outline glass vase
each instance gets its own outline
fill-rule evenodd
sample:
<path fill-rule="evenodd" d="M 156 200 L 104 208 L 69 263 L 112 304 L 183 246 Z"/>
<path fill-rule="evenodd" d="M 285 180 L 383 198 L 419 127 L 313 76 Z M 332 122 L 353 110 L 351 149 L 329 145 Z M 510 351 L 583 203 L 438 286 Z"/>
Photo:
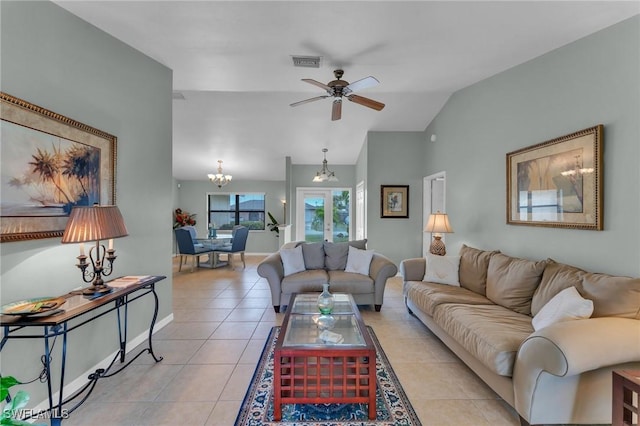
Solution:
<path fill-rule="evenodd" d="M 317 305 L 318 303 L 318 308 L 321 314 L 326 315 L 331 314 L 334 306 L 334 299 L 333 295 L 329 291 L 329 283 L 325 283 L 323 286 L 323 292 L 319 295 Z"/>

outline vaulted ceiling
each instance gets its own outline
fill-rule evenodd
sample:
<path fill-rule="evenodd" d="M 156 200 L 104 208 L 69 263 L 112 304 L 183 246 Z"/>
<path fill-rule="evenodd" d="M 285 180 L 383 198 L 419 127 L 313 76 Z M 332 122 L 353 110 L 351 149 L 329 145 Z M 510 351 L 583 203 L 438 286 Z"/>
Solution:
<path fill-rule="evenodd" d="M 329 164 L 354 164 L 368 131 L 423 131 L 453 92 L 639 13 L 640 5 L 637 1 L 530 1 L 350 1 L 84 1 L 54 1 L 60 6 L 172 69 L 174 94 L 185 98 L 173 101 L 173 177 L 182 180 L 202 180 L 217 168 L 217 160 L 223 160 L 224 173 L 233 174 L 235 180 L 284 180 L 285 156 L 290 156 L 294 164 L 321 164 L 323 147 L 327 147 Z M 344 102 L 341 121 L 331 121 L 331 98 L 291 108 L 290 103 L 325 94 L 321 88 L 300 81 L 306 77 L 325 83 L 334 79 L 333 69 L 344 68 L 344 79 L 351 82 L 372 75 L 381 83 L 357 93 L 387 104 L 381 112 L 350 102 Z M 293 55 L 321 56 L 320 68 L 293 67 Z"/>

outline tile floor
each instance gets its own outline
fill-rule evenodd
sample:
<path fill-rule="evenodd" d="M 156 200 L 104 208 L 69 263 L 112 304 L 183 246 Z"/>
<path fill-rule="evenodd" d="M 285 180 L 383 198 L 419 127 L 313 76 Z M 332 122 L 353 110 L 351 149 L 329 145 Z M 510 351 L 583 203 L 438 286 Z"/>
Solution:
<path fill-rule="evenodd" d="M 100 381 L 91 397 L 62 424 L 67 426 L 76 425 L 120 426 L 125 425 L 233 425 L 234 421 L 271 327 L 281 323 L 283 315 L 273 313 L 267 281 L 259 277 L 255 269 L 262 256 L 247 256 L 247 266 L 245 270 L 225 268 L 177 272 L 177 259 L 174 259 L 173 292 L 174 321 L 154 335 L 154 351 L 165 358 L 161 363 L 154 363 L 150 356 L 143 356 L 117 376 Z M 362 314 L 366 323 L 372 326 L 421 421 L 424 426 L 484 426 L 519 425 L 516 414 L 472 373 L 414 317 L 408 314 L 403 304 L 401 278 L 389 279 L 381 312 L 363 306 Z"/>

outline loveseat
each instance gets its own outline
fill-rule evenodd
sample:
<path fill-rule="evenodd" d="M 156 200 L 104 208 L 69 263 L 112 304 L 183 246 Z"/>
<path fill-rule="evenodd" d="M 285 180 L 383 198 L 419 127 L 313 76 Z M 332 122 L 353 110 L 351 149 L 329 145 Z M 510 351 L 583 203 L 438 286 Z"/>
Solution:
<path fill-rule="evenodd" d="M 397 272 L 397 267 L 392 261 L 383 255 L 366 249 L 366 240 L 356 240 L 342 243 L 324 242 L 309 243 L 305 242 L 294 242 L 285 244 L 279 251 L 268 256 L 258 266 L 257 271 L 260 276 L 266 278 L 270 287 L 273 307 L 276 312 L 280 312 L 280 307 L 288 304 L 292 293 L 311 292 L 322 292 L 323 284 L 329 283 L 331 292 L 350 293 L 358 305 L 374 305 L 376 312 L 381 310 L 387 278 L 394 277 Z"/>
<path fill-rule="evenodd" d="M 517 411 L 522 425 L 537 424 L 610 424 L 612 416 L 612 369 L 640 369 L 640 279 L 587 272 L 578 268 L 550 260 L 534 261 L 512 257 L 496 251 L 480 250 L 463 245 L 458 256 L 416 258 L 402 261 L 400 267 L 406 304 L 410 312 L 417 317 L 490 387 Z"/>

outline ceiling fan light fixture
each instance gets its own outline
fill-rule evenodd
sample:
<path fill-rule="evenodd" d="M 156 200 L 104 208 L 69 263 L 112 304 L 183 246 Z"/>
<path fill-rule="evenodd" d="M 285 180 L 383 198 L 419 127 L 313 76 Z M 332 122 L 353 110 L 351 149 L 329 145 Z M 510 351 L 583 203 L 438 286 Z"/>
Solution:
<path fill-rule="evenodd" d="M 312 182 L 318 183 L 330 181 L 331 182 L 338 182 L 338 178 L 336 177 L 334 172 L 328 169 L 328 164 L 326 158 L 326 152 L 328 152 L 328 148 L 323 148 L 322 151 L 324 154 L 324 158 L 322 164 L 322 169 L 315 174 L 317 175 L 313 178 Z"/>
<path fill-rule="evenodd" d="M 207 174 L 210 181 L 220 188 L 228 184 L 232 179 L 232 175 L 226 174 L 226 175 L 222 173 L 222 160 L 218 160 L 218 164 L 217 174 Z"/>

